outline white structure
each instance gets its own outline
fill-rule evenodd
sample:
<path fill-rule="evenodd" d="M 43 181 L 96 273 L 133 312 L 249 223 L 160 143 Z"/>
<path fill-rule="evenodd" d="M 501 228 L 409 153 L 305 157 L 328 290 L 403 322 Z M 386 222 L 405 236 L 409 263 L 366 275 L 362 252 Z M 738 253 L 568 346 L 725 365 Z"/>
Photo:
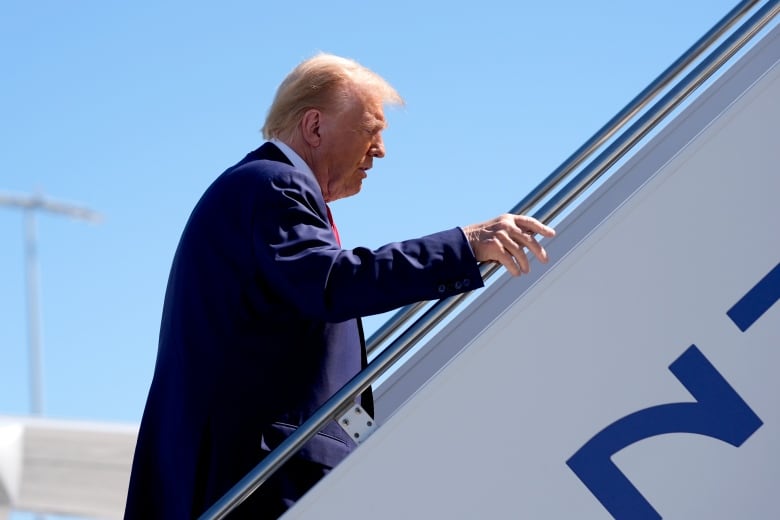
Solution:
<path fill-rule="evenodd" d="M 70 515 L 84 518 L 122 519 L 133 453 L 138 428 L 134 425 L 125 425 L 15 417 L 0 417 L 0 520 L 7 519 L 10 509 Z"/>

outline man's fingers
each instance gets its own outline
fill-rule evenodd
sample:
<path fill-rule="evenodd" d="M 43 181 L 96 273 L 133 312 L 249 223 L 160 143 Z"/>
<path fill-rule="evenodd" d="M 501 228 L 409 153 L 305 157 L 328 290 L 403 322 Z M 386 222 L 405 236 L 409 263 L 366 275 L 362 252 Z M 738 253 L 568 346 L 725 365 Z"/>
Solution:
<path fill-rule="evenodd" d="M 478 261 L 494 261 L 503 265 L 514 277 L 530 271 L 529 258 L 526 249 L 544 264 L 548 261 L 547 253 L 537 240 L 536 235 L 549 238 L 555 236 L 554 229 L 541 223 L 535 218 L 522 215 L 504 214 L 492 220 L 484 223 L 464 227 L 463 229 Z"/>
<path fill-rule="evenodd" d="M 524 273 L 528 273 L 527 260 L 526 258 L 526 267 L 523 268 L 516 255 L 510 253 L 505 249 L 503 249 L 496 254 L 496 261 L 503 265 L 508 270 L 512 276 L 519 276 Z"/>
<path fill-rule="evenodd" d="M 501 242 L 505 251 L 510 258 L 508 260 L 514 263 L 516 263 L 522 273 L 528 273 L 530 270 L 530 266 L 524 248 L 528 239 L 528 235 L 520 234 L 526 238 L 515 237 L 508 234 L 504 235 L 498 235 L 502 238 Z"/>
<path fill-rule="evenodd" d="M 515 220 L 514 221 L 515 225 L 524 231 L 529 231 L 535 234 L 539 234 L 550 239 L 555 236 L 555 230 L 552 228 L 542 223 L 535 218 L 523 215 L 515 215 Z"/>
<path fill-rule="evenodd" d="M 523 244 L 537 259 L 543 263 L 546 263 L 548 260 L 548 256 L 546 251 L 536 239 L 530 232 L 524 233 L 522 238 Z"/>
<path fill-rule="evenodd" d="M 501 229 L 493 233 L 493 244 L 494 250 L 493 254 L 499 262 L 503 265 L 515 276 L 530 272 L 530 266 L 524 249 L 525 243 L 528 237 L 514 229 Z"/>

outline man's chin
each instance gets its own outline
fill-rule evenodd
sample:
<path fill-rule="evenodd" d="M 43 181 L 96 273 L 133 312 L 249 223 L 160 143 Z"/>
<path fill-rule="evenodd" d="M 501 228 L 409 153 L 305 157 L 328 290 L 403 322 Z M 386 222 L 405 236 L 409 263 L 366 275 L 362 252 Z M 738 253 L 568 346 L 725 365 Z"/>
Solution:
<path fill-rule="evenodd" d="M 363 179 L 359 179 L 354 185 L 350 187 L 349 193 L 350 194 L 346 196 L 352 196 L 357 194 L 361 191 L 362 187 Z"/>
<path fill-rule="evenodd" d="M 362 183 L 348 190 L 344 190 L 334 197 L 330 199 L 330 202 L 341 199 L 353 196 L 359 193 L 362 187 Z"/>

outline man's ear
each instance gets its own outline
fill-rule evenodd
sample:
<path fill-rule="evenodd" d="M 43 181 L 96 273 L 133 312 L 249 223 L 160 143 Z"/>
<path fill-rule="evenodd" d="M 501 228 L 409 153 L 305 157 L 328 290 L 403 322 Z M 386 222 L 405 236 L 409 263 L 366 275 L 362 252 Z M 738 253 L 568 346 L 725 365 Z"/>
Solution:
<path fill-rule="evenodd" d="M 304 114 L 301 120 L 301 128 L 304 141 L 310 146 L 316 148 L 321 144 L 321 112 L 316 109 L 309 109 Z"/>

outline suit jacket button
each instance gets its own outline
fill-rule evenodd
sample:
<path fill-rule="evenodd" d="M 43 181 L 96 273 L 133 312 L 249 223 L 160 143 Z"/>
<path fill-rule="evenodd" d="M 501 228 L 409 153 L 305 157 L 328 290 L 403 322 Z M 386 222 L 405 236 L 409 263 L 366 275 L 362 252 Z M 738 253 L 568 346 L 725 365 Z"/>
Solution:
<path fill-rule="evenodd" d="M 438 292 L 440 293 L 444 293 L 446 290 L 446 286 L 444 284 L 440 284 L 438 287 Z"/>
<path fill-rule="evenodd" d="M 462 287 L 462 283 L 460 281 L 456 281 L 458 282 L 455 282 L 454 286 L 456 290 L 460 290 Z"/>
<path fill-rule="evenodd" d="M 463 286 L 464 288 L 468 288 L 470 285 L 470 279 L 464 279 L 463 282 Z"/>

